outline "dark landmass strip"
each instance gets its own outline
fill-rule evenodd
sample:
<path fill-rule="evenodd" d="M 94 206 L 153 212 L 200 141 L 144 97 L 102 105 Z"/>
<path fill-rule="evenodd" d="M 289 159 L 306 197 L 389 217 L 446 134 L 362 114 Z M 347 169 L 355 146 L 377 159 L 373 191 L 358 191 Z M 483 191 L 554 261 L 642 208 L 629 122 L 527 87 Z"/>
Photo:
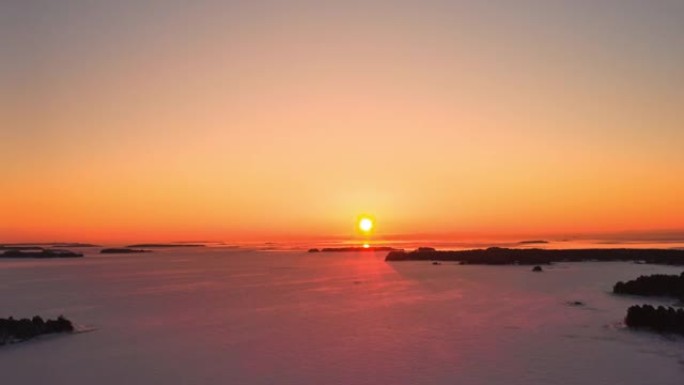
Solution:
<path fill-rule="evenodd" d="M 636 305 L 629 308 L 625 320 L 625 324 L 631 328 L 644 328 L 654 330 L 660 332 L 664 332 L 684 334 L 684 309 L 680 308 L 676 309 L 672 307 L 667 307 L 659 306 L 656 308 L 650 305 L 644 305 L 640 306 Z"/>
<path fill-rule="evenodd" d="M 0 251 L 10 250 L 29 251 L 43 250 L 45 248 L 38 246 L 18 246 L 4 245 L 0 245 Z"/>
<path fill-rule="evenodd" d="M 440 251 L 430 248 L 420 248 L 414 251 L 408 252 L 400 250 L 391 251 L 386 257 L 385 261 L 428 261 L 432 260 L 447 261 L 456 261 L 465 264 L 477 264 L 500 265 L 512 264 L 531 265 L 541 265 L 556 262 L 605 261 L 642 261 L 646 263 L 676 265 L 684 265 L 684 250 L 662 249 L 628 249 L 624 248 L 614 249 L 517 249 L 493 247 L 486 249 L 478 249 L 455 251 Z"/>
<path fill-rule="evenodd" d="M 625 282 L 620 281 L 615 284 L 612 291 L 617 294 L 623 294 L 647 296 L 653 296 L 672 297 L 684 300 L 684 272 L 680 275 L 667 275 L 659 274 L 647 276 L 641 276 L 636 279 Z"/>
<path fill-rule="evenodd" d="M 70 248 L 79 247 L 86 248 L 101 247 L 100 245 L 85 243 L 55 243 L 50 245 L 52 246 L 50 247 L 62 248 L 60 247 Z"/>
<path fill-rule="evenodd" d="M 20 243 L 0 244 L 0 250 L 5 249 L 17 249 L 34 250 L 43 249 L 47 247 L 58 248 L 90 247 L 102 247 L 94 244 L 84 243 L 62 243 L 56 242 L 54 243 Z"/>
<path fill-rule="evenodd" d="M 69 250 L 55 249 L 44 249 L 36 251 L 24 250 L 18 250 L 8 250 L 1 254 L 0 253 L 0 258 L 37 258 L 41 259 L 56 258 L 74 258 L 83 257 L 83 254 L 75 252 Z"/>
<path fill-rule="evenodd" d="M 128 248 L 173 248 L 180 247 L 178 248 L 191 247 L 205 247 L 205 245 L 203 244 L 188 244 L 184 243 L 182 244 L 139 244 L 129 245 L 125 247 Z"/>
<path fill-rule="evenodd" d="M 150 250 L 143 249 L 123 248 L 108 248 L 100 250 L 100 253 L 105 254 L 121 254 L 140 253 L 147 253 L 152 251 Z"/>
<path fill-rule="evenodd" d="M 534 244 L 548 244 L 549 242 L 545 240 L 524 240 L 517 243 L 521 245 Z"/>
<path fill-rule="evenodd" d="M 50 319 L 45 321 L 39 316 L 35 316 L 31 319 L 27 318 L 16 320 L 11 317 L 5 319 L 0 317 L 0 345 L 24 341 L 28 340 L 41 335 L 56 333 L 73 332 L 74 328 L 72 322 L 61 316 L 54 320 Z"/>
<path fill-rule="evenodd" d="M 310 249 L 309 252 L 371 252 L 382 251 L 380 252 L 390 251 L 390 252 L 400 250 L 390 247 L 383 246 L 371 247 L 361 247 L 356 246 L 352 247 L 338 247 L 330 248 L 314 249 Z"/>

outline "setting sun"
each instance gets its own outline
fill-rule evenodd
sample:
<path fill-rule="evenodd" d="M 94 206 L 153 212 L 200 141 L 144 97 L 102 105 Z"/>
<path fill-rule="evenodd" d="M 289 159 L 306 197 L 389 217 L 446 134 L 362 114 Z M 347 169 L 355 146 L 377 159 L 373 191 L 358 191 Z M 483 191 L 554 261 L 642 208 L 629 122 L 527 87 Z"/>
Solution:
<path fill-rule="evenodd" d="M 371 231 L 373 229 L 374 225 L 373 220 L 367 217 L 364 217 L 359 220 L 358 227 L 362 232 L 367 233 Z"/>

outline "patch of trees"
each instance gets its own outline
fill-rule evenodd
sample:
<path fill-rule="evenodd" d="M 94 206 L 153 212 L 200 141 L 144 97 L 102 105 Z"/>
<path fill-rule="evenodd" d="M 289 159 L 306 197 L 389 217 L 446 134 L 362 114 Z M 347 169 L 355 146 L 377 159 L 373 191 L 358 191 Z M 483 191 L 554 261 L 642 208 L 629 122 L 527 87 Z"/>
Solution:
<path fill-rule="evenodd" d="M 658 306 L 657 308 L 650 305 L 637 306 L 629 307 L 625 320 L 625 324 L 631 328 L 644 328 L 654 330 L 660 332 L 667 332 L 684 334 L 684 309 L 681 308 L 677 309 L 670 307 Z"/>
<path fill-rule="evenodd" d="M 40 316 L 35 316 L 31 319 L 25 318 L 17 320 L 11 317 L 5 319 L 0 317 L 0 345 L 17 342 L 25 341 L 41 335 L 56 333 L 73 332 L 74 328 L 72 322 L 61 316 L 56 319 L 43 320 Z"/>
<path fill-rule="evenodd" d="M 684 272 L 680 275 L 665 275 L 661 274 L 646 276 L 641 276 L 634 280 L 623 282 L 621 281 L 616 283 L 613 288 L 613 292 L 617 294 L 626 294 L 648 296 L 674 297 L 684 300 Z"/>

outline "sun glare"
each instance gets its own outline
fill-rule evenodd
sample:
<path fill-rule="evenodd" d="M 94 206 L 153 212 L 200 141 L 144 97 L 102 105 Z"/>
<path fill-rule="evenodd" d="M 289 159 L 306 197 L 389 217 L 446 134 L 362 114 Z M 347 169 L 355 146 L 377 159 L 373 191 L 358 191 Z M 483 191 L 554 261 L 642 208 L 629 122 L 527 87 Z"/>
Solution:
<path fill-rule="evenodd" d="M 365 217 L 359 220 L 358 226 L 361 231 L 365 233 L 366 233 L 370 232 L 373 228 L 373 223 L 372 219 Z"/>

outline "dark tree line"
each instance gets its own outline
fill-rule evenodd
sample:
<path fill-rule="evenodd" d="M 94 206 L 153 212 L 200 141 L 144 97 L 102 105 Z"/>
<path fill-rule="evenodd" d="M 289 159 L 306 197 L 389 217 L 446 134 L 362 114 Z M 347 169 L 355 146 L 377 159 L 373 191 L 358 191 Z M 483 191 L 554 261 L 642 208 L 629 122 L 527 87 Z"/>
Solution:
<path fill-rule="evenodd" d="M 617 294 L 625 294 L 649 296 L 675 297 L 684 300 L 684 272 L 680 275 L 665 275 L 661 274 L 646 276 L 641 276 L 636 279 L 625 282 L 620 281 L 614 285 L 613 292 Z"/>
<path fill-rule="evenodd" d="M 25 318 L 17 320 L 11 317 L 5 319 L 0 317 L 0 345 L 15 342 L 24 341 L 45 334 L 69 332 L 74 331 L 73 323 L 62 316 L 55 319 L 44 320 L 39 316 L 35 316 L 31 319 Z"/>
<path fill-rule="evenodd" d="M 650 305 L 637 306 L 629 307 L 625 321 L 627 326 L 633 328 L 646 328 L 661 332 L 668 332 L 684 334 L 684 309 L 680 308 L 676 309 L 672 307 L 668 307 L 658 306 L 657 308 Z"/>
<path fill-rule="evenodd" d="M 420 248 L 413 251 L 393 250 L 387 256 L 385 261 L 398 261 L 419 260 L 456 261 L 466 264 L 479 264 L 502 265 L 506 264 L 539 265 L 549 264 L 555 262 L 609 261 L 634 261 L 657 264 L 684 265 L 684 250 L 668 249 L 525 249 L 492 247 L 485 249 L 459 250 L 436 250 L 432 248 Z"/>

